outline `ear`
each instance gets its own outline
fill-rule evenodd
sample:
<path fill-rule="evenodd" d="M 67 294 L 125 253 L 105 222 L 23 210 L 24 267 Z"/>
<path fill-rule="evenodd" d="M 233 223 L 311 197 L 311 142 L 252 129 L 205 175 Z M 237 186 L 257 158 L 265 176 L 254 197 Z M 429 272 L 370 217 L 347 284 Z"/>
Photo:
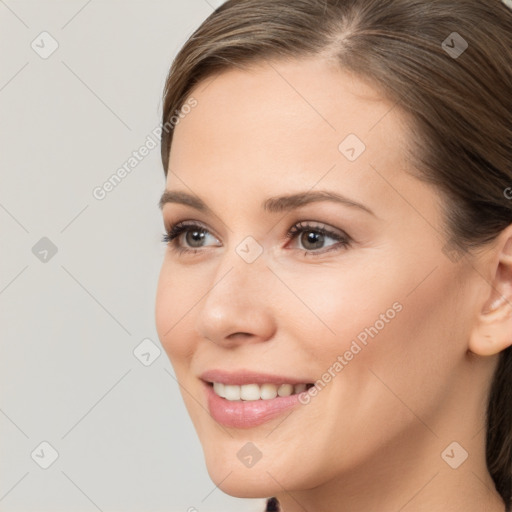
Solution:
<path fill-rule="evenodd" d="M 487 267 L 485 274 L 491 276 L 487 294 L 483 299 L 470 337 L 469 348 L 473 353 L 484 356 L 497 354 L 512 344 L 512 223 L 499 235 L 491 255 L 488 260 L 491 267 Z"/>

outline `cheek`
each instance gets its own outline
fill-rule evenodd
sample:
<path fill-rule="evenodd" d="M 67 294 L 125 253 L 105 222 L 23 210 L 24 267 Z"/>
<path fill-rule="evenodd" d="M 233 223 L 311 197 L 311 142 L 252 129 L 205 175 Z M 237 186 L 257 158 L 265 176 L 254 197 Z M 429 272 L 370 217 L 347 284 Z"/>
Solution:
<path fill-rule="evenodd" d="M 308 446 L 312 465 L 318 464 L 318 474 L 350 468 L 355 463 L 372 457 L 378 447 L 400 441 L 405 431 L 420 431 L 425 428 L 418 418 L 433 427 L 438 413 L 446 399 L 446 390 L 452 386 L 457 372 L 451 371 L 464 355 L 464 305 L 460 305 L 460 295 L 453 283 L 453 267 L 441 265 L 425 280 L 427 266 L 418 265 L 403 272 L 388 262 L 381 268 L 359 274 L 330 271 L 328 279 L 319 279 L 318 272 L 307 274 L 294 287 L 295 292 L 321 319 L 317 319 L 299 303 L 287 312 L 282 311 L 281 325 L 296 326 L 292 336 L 300 350 L 302 366 L 307 359 L 312 372 L 325 384 L 311 401 L 301 421 L 303 431 L 312 433 Z M 325 457 L 315 459 L 314 454 L 331 454 L 326 470 Z M 296 318 L 306 315 L 310 322 L 297 324 Z M 273 435 L 277 438 L 282 434 L 277 430 Z M 283 428 L 283 442 L 288 432 Z M 297 445 L 298 454 L 303 449 Z"/>
<path fill-rule="evenodd" d="M 362 272 L 329 269 L 307 273 L 294 285 L 294 291 L 310 311 L 297 301 L 295 307 L 288 310 L 286 324 L 291 328 L 298 316 L 307 316 L 309 323 L 301 322 L 299 328 L 295 328 L 293 337 L 313 363 L 315 372 L 334 396 L 355 411 L 362 400 L 369 404 L 391 399 L 391 408 L 403 407 L 393 394 L 394 392 L 410 405 L 425 409 L 435 406 L 435 402 L 453 377 L 453 368 L 464 357 L 467 328 L 461 293 L 456 286 L 453 266 L 440 261 L 427 265 L 416 257 L 416 265 L 398 266 L 396 262 L 380 260 L 379 265 L 368 265 Z"/>
<path fill-rule="evenodd" d="M 168 356 L 173 366 L 186 359 L 190 358 L 194 350 L 193 340 L 186 334 L 191 332 L 189 327 L 193 312 L 193 307 L 199 300 L 201 295 L 197 293 L 198 287 L 190 283 L 190 277 L 187 272 L 181 272 L 164 260 L 161 270 L 157 288 L 155 304 L 155 320 L 156 328 L 160 341 Z"/>
<path fill-rule="evenodd" d="M 323 298 L 318 298 L 324 320 L 336 333 L 327 342 L 320 361 L 325 373 L 331 367 L 338 376 L 329 386 L 331 397 L 337 402 L 344 404 L 344 409 L 354 411 L 352 425 L 367 424 L 375 439 L 392 434 L 381 431 L 382 420 L 368 421 L 379 414 L 396 419 L 393 427 L 390 422 L 387 428 L 398 430 L 416 420 L 411 410 L 427 421 L 432 421 L 457 373 L 453 368 L 462 361 L 466 352 L 467 317 L 461 297 L 462 293 L 454 284 L 453 267 L 440 264 L 426 280 L 428 269 L 422 266 L 403 273 L 390 274 L 391 266 L 387 266 L 387 273 L 366 277 L 374 278 L 361 280 L 359 286 L 353 279 L 328 285 L 329 295 L 337 298 L 332 302 Z M 339 354 L 343 357 L 343 364 L 333 368 Z"/>
<path fill-rule="evenodd" d="M 295 338 L 314 359 L 322 363 L 325 369 L 341 354 L 350 349 L 353 340 L 357 340 L 361 347 L 369 346 L 369 340 L 374 338 L 377 332 L 379 338 L 388 328 L 389 324 L 396 322 L 398 317 L 404 313 L 401 303 L 405 296 L 402 289 L 407 289 L 407 278 L 394 278 L 389 263 L 381 261 L 381 267 L 376 267 L 374 263 L 355 265 L 353 259 L 347 258 L 343 265 L 322 268 L 316 267 L 300 272 L 300 279 L 290 273 L 281 272 L 284 281 L 293 283 L 294 298 L 290 293 L 286 302 L 287 310 L 281 312 L 284 317 L 280 319 L 289 328 L 295 324 L 301 328 L 295 330 Z M 358 358 L 362 357 L 364 350 L 360 350 Z"/>

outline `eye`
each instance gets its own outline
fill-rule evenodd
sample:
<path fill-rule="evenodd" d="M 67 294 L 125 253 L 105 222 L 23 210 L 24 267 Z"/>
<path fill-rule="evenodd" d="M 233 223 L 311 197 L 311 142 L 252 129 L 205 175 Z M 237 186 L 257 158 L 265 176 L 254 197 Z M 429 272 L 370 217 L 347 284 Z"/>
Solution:
<path fill-rule="evenodd" d="M 322 225 L 317 225 L 306 222 L 300 222 L 291 227 L 285 237 L 289 239 L 296 239 L 302 246 L 305 255 L 319 256 L 333 250 L 350 247 L 352 239 L 342 231 L 336 232 Z M 209 236 L 220 245 L 220 242 L 210 233 L 208 229 L 195 222 L 180 222 L 171 226 L 163 236 L 162 241 L 180 254 L 185 253 L 195 254 L 201 252 L 202 248 L 207 247 L 204 243 Z M 326 240 L 333 239 L 336 243 L 327 246 L 326 250 L 320 251 L 317 249 L 324 249 Z"/>
<path fill-rule="evenodd" d="M 209 234 L 211 237 L 218 241 L 218 240 L 210 234 L 208 230 L 196 223 L 179 222 L 171 227 L 162 237 L 162 242 L 166 243 L 179 253 L 197 253 L 203 246 L 202 244 Z M 179 243 L 182 237 L 184 238 L 189 247 L 183 245 Z"/>
<path fill-rule="evenodd" d="M 336 232 L 322 225 L 318 226 L 307 222 L 299 222 L 290 229 L 285 237 L 292 239 L 297 239 L 305 250 L 305 255 L 321 255 L 332 250 L 338 250 L 340 247 L 345 248 L 350 246 L 352 239 L 342 232 Z M 331 239 L 338 243 L 332 244 L 327 246 L 327 250 L 319 251 L 316 249 L 324 249 L 326 239 Z"/>

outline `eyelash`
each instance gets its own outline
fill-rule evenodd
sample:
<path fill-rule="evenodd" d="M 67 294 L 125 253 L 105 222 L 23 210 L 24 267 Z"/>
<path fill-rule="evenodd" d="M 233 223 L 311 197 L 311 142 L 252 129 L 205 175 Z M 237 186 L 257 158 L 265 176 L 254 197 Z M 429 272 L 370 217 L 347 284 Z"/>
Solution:
<path fill-rule="evenodd" d="M 290 228 L 286 236 L 287 239 L 293 239 L 298 235 L 308 231 L 317 233 L 337 240 L 339 243 L 328 247 L 326 250 L 305 250 L 304 255 L 321 256 L 330 251 L 349 247 L 353 241 L 347 234 L 341 235 L 324 227 L 320 227 L 309 224 L 306 222 L 299 222 Z M 179 246 L 177 243 L 181 234 L 195 230 L 210 233 L 207 229 L 195 223 L 180 222 L 169 227 L 169 229 L 162 237 L 162 242 L 170 246 L 172 249 L 180 254 L 186 253 L 195 254 L 202 251 L 202 248 L 190 248 Z"/>

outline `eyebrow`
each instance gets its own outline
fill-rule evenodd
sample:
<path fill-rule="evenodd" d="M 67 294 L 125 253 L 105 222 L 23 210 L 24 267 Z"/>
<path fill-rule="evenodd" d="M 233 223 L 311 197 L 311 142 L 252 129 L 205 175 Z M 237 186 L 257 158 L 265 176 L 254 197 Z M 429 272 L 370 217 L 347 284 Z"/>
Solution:
<path fill-rule="evenodd" d="M 311 203 L 323 201 L 329 201 L 341 204 L 364 211 L 376 217 L 373 211 L 363 204 L 331 191 L 323 190 L 318 191 L 311 191 L 296 193 L 288 195 L 273 197 L 266 199 L 262 205 L 263 210 L 270 213 L 279 213 L 292 210 Z M 213 215 L 213 211 L 198 197 L 183 191 L 175 191 L 165 190 L 160 199 L 159 204 L 160 209 L 163 209 L 164 205 L 168 203 L 175 203 L 189 206 L 203 213 Z"/>

